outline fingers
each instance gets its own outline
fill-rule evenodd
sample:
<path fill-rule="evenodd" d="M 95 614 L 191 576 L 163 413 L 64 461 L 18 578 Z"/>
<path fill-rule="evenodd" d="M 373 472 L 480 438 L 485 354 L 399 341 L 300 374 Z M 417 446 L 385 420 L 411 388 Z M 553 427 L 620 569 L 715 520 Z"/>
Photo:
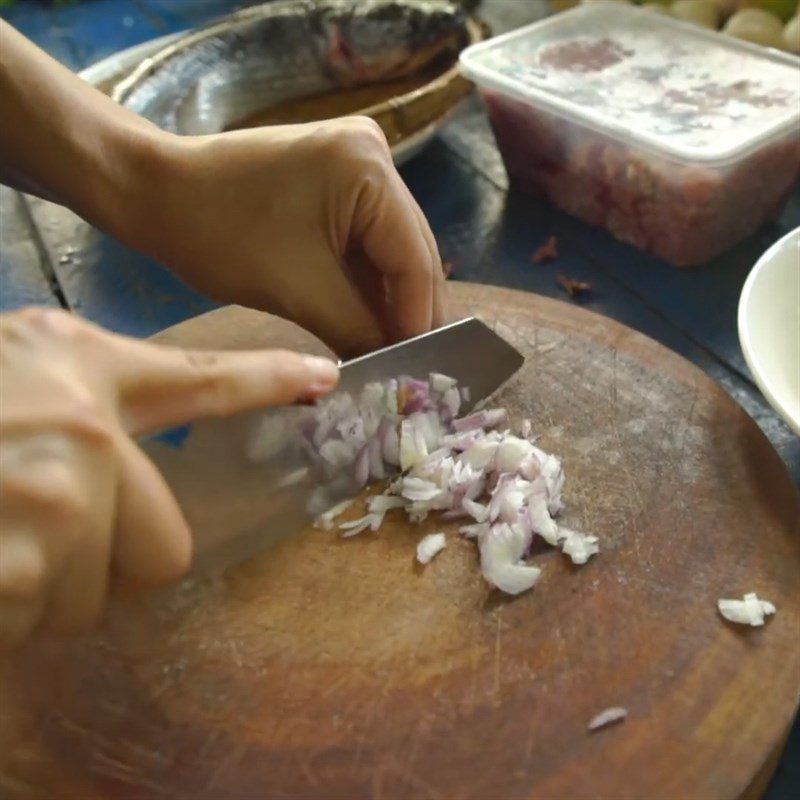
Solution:
<path fill-rule="evenodd" d="M 113 433 L 114 451 L 99 453 L 71 447 L 49 446 L 49 452 L 58 452 L 60 457 L 28 463 L 5 477 L 2 488 L 2 535 L 0 539 L 0 648 L 7 649 L 20 645 L 39 626 L 62 634 L 87 630 L 97 623 L 106 604 L 111 556 L 122 574 L 141 583 L 156 584 L 179 578 L 188 568 L 191 552 L 191 535 L 175 500 L 157 470 L 120 428 Z"/>
<path fill-rule="evenodd" d="M 15 647 L 25 640 L 39 624 L 44 612 L 44 583 L 47 567 L 43 545 L 33 532 L 18 530 L 6 530 L 0 540 L 0 651 Z"/>
<path fill-rule="evenodd" d="M 29 600 L 40 594 L 45 581 L 48 566 L 43 544 L 33 531 L 6 530 L 0 541 L 0 597 L 13 598 L 17 600 Z"/>
<path fill-rule="evenodd" d="M 431 258 L 433 283 L 432 290 L 432 328 L 438 328 L 444 325 L 446 316 L 444 290 L 445 278 L 441 258 L 435 238 L 428 222 L 422 210 L 401 177 L 401 182 L 406 193 L 410 204 L 415 214 L 422 235 L 428 248 Z"/>
<path fill-rule="evenodd" d="M 191 556 L 191 533 L 176 501 L 161 475 L 141 450 L 126 436 L 120 435 L 118 446 L 120 461 L 120 478 L 117 495 L 117 517 L 114 541 L 113 561 L 119 573 L 138 582 L 154 585 L 179 579 L 189 567 Z"/>
<path fill-rule="evenodd" d="M 344 267 L 350 283 L 356 287 L 360 297 L 362 297 L 376 319 L 380 333 L 380 342 L 371 348 L 373 350 L 386 345 L 392 340 L 393 332 L 393 327 L 388 324 L 390 316 L 386 293 L 386 280 L 384 276 L 374 265 L 362 250 L 352 250 L 346 253 Z M 367 351 L 363 351 L 352 355 L 360 355 Z"/>
<path fill-rule="evenodd" d="M 400 176 L 392 161 L 391 151 L 383 133 L 373 120 L 352 117 L 355 134 L 361 137 L 359 152 L 362 156 L 358 172 L 360 181 L 351 223 L 349 245 L 351 249 L 362 250 L 366 256 L 385 277 L 389 292 L 388 303 L 394 339 L 401 339 L 427 332 L 432 326 L 439 327 L 444 319 L 443 277 L 440 257 L 432 231 L 422 211 Z"/>
<path fill-rule="evenodd" d="M 429 246 L 420 228 L 420 224 L 401 178 L 391 165 L 380 177 L 365 178 L 354 214 L 353 227 L 356 243 L 380 272 L 386 276 L 392 313 L 393 339 L 404 339 L 430 331 L 433 319 L 434 265 Z"/>
<path fill-rule="evenodd" d="M 115 472 L 108 448 L 102 443 L 87 444 L 82 440 L 62 431 L 50 431 L 31 436 L 24 433 L 4 437 L 0 491 L 0 635 L 3 646 L 15 646 L 41 625 L 60 632 L 85 630 L 97 621 L 105 602 L 111 522 L 113 516 Z"/>
<path fill-rule="evenodd" d="M 55 577 L 51 587 L 47 607 L 48 615 L 46 628 L 59 632 L 74 633 L 88 630 L 98 623 L 105 607 L 108 590 L 108 572 L 111 544 L 111 520 L 107 519 L 88 531 L 79 547 L 74 548 Z"/>
<path fill-rule="evenodd" d="M 45 599 L 43 595 L 28 599 L 21 599 L 13 597 L 0 597 L 0 652 L 12 650 L 22 644 L 40 624 L 43 617 L 45 608 Z"/>
<path fill-rule="evenodd" d="M 351 269 L 350 259 L 346 258 L 343 264 L 331 251 L 319 252 L 313 261 L 315 274 L 326 275 L 324 295 L 289 315 L 293 320 L 328 344 L 340 357 L 347 358 L 375 350 L 386 344 L 386 336 L 378 320 L 382 319 L 368 292 L 364 292 L 359 278 L 369 274 L 374 274 L 374 270 Z"/>
<path fill-rule="evenodd" d="M 95 448 L 77 445 L 69 461 L 58 466 L 58 471 L 68 473 L 61 493 L 61 519 L 54 523 L 59 536 L 69 547 L 53 565 L 48 591 L 46 628 L 61 633 L 74 633 L 88 630 L 98 623 L 105 607 L 108 591 L 109 567 L 115 509 L 117 473 L 112 443 Z M 52 529 L 42 534 L 54 538 Z"/>
<path fill-rule="evenodd" d="M 221 416 L 263 407 L 288 404 L 326 394 L 338 382 L 338 367 L 330 360 L 281 350 L 241 352 L 188 351 L 115 337 L 125 342 L 124 357 L 113 359 L 108 368 L 116 373 L 123 423 L 127 432 L 138 433 L 154 430 L 204 417 Z"/>

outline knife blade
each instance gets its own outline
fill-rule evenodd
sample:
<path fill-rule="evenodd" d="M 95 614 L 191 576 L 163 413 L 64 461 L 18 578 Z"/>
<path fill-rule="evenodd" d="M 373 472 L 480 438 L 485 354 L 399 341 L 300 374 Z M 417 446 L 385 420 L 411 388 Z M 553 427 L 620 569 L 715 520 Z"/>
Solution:
<path fill-rule="evenodd" d="M 300 421 L 310 410 L 304 407 L 282 407 L 193 423 L 179 445 L 166 443 L 163 437 L 150 440 L 142 445 L 174 493 L 192 530 L 195 554 L 191 574 L 222 570 L 241 562 L 306 527 L 321 509 L 308 502 L 319 483 L 307 466 L 307 451 L 298 446 Z M 404 376 L 426 379 L 432 371 L 448 375 L 469 389 L 469 401 L 462 404 L 462 414 L 493 393 L 519 369 L 524 359 L 518 351 L 478 319 L 469 318 L 341 364 L 339 383 L 333 395 L 347 393 L 357 398 L 366 384 Z M 343 497 L 330 494 L 329 506 Z"/>

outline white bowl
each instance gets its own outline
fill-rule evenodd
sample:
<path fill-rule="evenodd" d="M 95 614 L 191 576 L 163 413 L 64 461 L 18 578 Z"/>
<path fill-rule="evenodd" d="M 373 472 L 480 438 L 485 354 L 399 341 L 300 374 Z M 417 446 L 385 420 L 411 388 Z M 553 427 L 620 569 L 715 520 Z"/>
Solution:
<path fill-rule="evenodd" d="M 758 261 L 747 278 L 741 294 L 738 311 L 738 324 L 740 343 L 747 363 L 759 387 L 767 400 L 796 433 L 800 436 L 800 226 L 769 248 Z"/>

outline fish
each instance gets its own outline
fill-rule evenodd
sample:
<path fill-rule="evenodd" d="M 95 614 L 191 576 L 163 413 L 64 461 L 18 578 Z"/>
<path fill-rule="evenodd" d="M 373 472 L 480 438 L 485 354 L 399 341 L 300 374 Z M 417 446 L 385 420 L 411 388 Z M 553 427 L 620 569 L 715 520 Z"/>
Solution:
<path fill-rule="evenodd" d="M 458 44 L 463 41 L 463 12 L 440 3 L 383 2 L 379 3 L 354 3 L 345 14 L 338 8 L 320 8 L 319 12 L 310 16 L 309 21 L 315 32 L 314 42 L 318 48 L 320 62 L 327 74 L 340 85 L 347 85 L 396 79 L 422 71 L 443 54 L 457 53 Z"/>
<path fill-rule="evenodd" d="M 208 134 L 246 125 L 241 123 L 270 108 L 296 100 L 372 85 L 386 85 L 420 76 L 422 84 L 457 64 L 458 52 L 470 43 L 467 15 L 461 7 L 437 0 L 278 0 L 255 7 L 247 8 L 182 37 L 144 61 L 112 89 L 112 98 L 169 132 L 188 135 Z M 345 113 L 355 113 L 345 102 Z M 329 110 L 318 118 L 334 116 Z"/>

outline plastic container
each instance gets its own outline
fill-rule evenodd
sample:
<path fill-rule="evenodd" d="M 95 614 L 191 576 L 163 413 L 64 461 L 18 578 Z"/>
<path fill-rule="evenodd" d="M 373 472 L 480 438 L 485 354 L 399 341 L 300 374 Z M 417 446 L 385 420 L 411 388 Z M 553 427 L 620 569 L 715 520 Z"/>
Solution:
<path fill-rule="evenodd" d="M 469 48 L 461 54 L 461 71 L 479 85 L 510 179 L 543 196 L 561 208 L 679 267 L 703 264 L 779 214 L 800 174 L 800 59 L 699 28 L 648 11 L 614 3 L 597 3 L 580 7 Z"/>

